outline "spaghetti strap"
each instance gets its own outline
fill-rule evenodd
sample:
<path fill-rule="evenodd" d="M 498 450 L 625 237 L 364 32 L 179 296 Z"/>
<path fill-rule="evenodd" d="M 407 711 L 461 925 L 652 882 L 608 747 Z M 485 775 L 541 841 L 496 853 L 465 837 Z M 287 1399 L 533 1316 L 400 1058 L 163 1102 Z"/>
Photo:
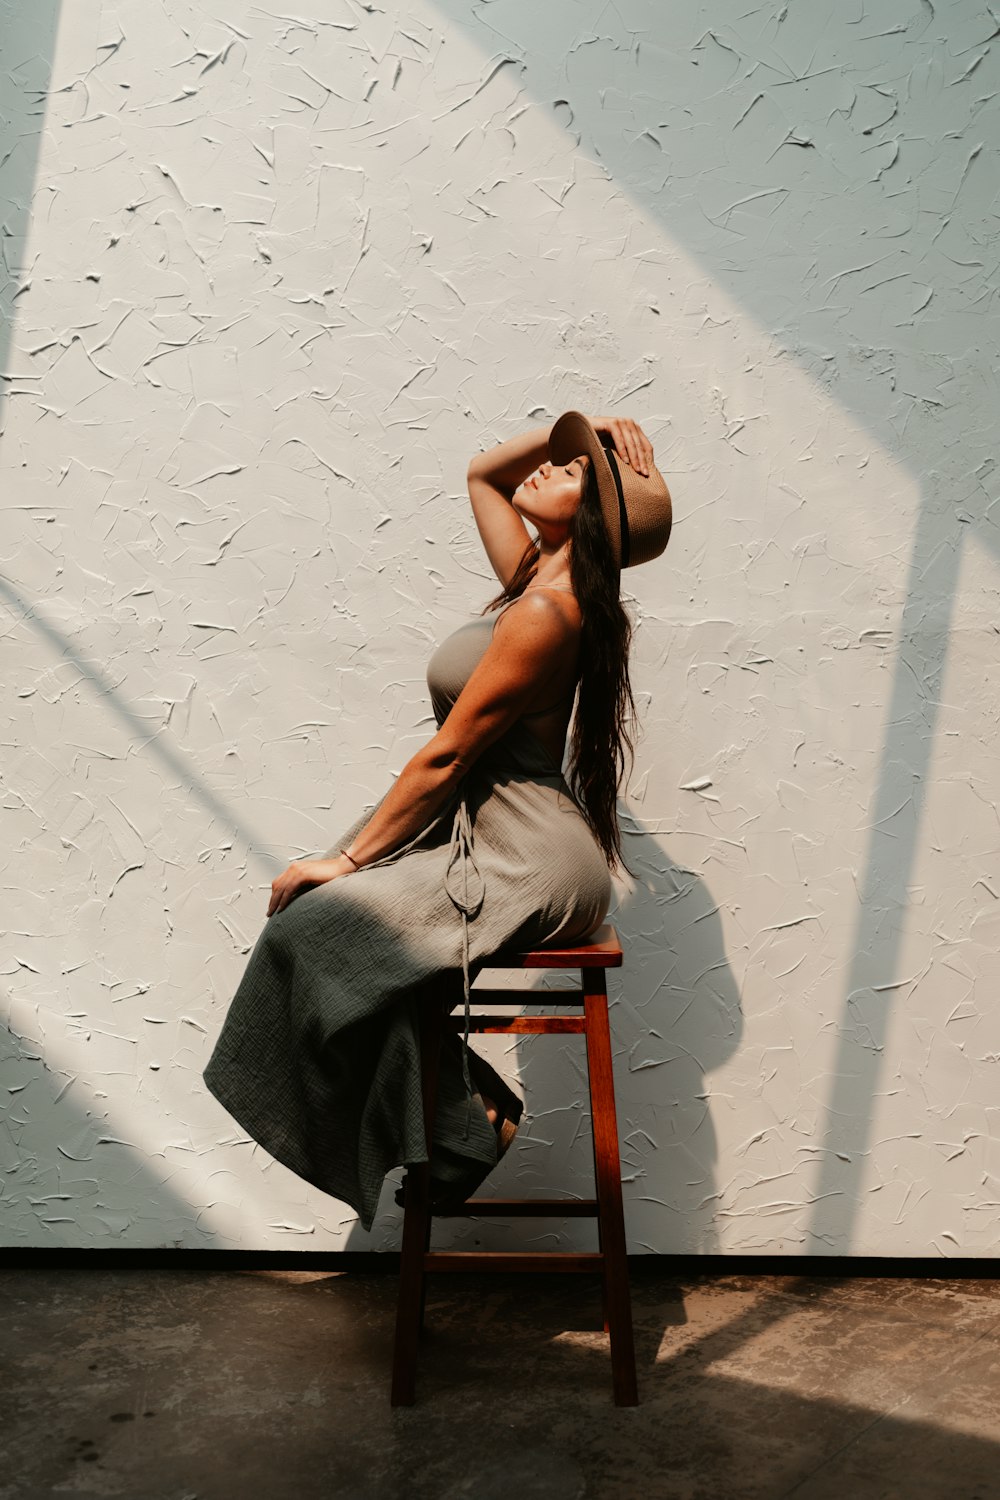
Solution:
<path fill-rule="evenodd" d="M 495 628 L 495 626 L 502 614 L 504 610 L 517 601 L 520 596 L 516 596 L 516 598 L 507 601 L 497 609 L 491 627 L 491 636 Z M 489 616 L 482 617 L 488 619 Z"/>

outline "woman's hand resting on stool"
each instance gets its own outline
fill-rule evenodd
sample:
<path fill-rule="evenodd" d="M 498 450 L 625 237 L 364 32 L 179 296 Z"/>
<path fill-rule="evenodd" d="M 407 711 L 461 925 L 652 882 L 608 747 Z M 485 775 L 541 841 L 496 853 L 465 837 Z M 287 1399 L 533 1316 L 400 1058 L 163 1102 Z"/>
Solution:
<path fill-rule="evenodd" d="M 272 892 L 267 912 L 268 917 L 281 910 L 303 890 L 354 872 L 356 867 L 344 855 L 327 860 L 295 860 L 272 883 Z"/>

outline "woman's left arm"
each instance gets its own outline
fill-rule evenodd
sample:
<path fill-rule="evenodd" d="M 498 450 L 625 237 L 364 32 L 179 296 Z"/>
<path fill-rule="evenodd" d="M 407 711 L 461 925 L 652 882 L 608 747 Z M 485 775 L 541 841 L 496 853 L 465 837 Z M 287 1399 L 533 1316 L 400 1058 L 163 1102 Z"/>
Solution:
<path fill-rule="evenodd" d="M 410 759 L 363 831 L 355 840 L 351 856 L 341 854 L 329 860 L 296 860 L 273 883 L 267 917 L 281 910 L 303 890 L 352 873 L 402 844 L 435 816 L 445 804 L 458 778 L 445 755 L 434 749 L 440 734 Z"/>
<path fill-rule="evenodd" d="M 284 908 L 302 889 L 329 881 L 383 857 L 407 841 L 440 812 L 462 778 L 487 747 L 509 730 L 538 694 L 546 691 L 566 651 L 574 644 L 573 630 L 554 601 L 543 594 L 519 598 L 495 624 L 492 640 L 435 737 L 409 760 L 369 821 L 355 839 L 349 853 L 330 860 L 295 861 L 273 883 L 268 916 Z"/>

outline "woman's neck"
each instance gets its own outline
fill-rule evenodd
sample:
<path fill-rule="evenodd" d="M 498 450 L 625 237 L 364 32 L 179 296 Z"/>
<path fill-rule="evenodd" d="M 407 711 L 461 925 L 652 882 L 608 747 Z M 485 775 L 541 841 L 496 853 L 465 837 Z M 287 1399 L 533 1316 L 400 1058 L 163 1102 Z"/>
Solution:
<path fill-rule="evenodd" d="M 565 544 L 549 552 L 543 543 L 540 551 L 535 573 L 530 585 L 539 586 L 572 588 L 572 580 L 567 546 Z"/>

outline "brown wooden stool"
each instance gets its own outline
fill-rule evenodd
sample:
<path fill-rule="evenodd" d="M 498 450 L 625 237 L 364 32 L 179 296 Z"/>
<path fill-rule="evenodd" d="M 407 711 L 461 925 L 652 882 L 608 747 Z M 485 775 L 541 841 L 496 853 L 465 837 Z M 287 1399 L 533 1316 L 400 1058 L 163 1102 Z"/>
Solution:
<path fill-rule="evenodd" d="M 423 1323 L 426 1273 L 431 1271 L 520 1272 L 602 1272 L 605 1331 L 609 1333 L 615 1404 L 628 1407 L 638 1403 L 608 1011 L 606 969 L 622 965 L 623 955 L 615 929 L 606 923 L 584 945 L 495 954 L 484 968 L 580 969 L 581 990 L 472 990 L 473 1005 L 542 1005 L 581 1010 L 583 1014 L 471 1016 L 470 1032 L 512 1034 L 584 1034 L 586 1038 L 595 1168 L 596 1198 L 470 1199 L 459 1209 L 460 1216 L 595 1217 L 598 1223 L 598 1252 L 542 1252 L 431 1251 L 430 1163 L 409 1167 L 407 1175 L 391 1399 L 392 1406 L 414 1404 L 419 1333 Z M 424 1117 L 427 1142 L 432 1138 L 441 1041 L 446 1025 L 463 1031 L 464 1021 L 431 1004 L 422 1013 L 421 1046 Z"/>

